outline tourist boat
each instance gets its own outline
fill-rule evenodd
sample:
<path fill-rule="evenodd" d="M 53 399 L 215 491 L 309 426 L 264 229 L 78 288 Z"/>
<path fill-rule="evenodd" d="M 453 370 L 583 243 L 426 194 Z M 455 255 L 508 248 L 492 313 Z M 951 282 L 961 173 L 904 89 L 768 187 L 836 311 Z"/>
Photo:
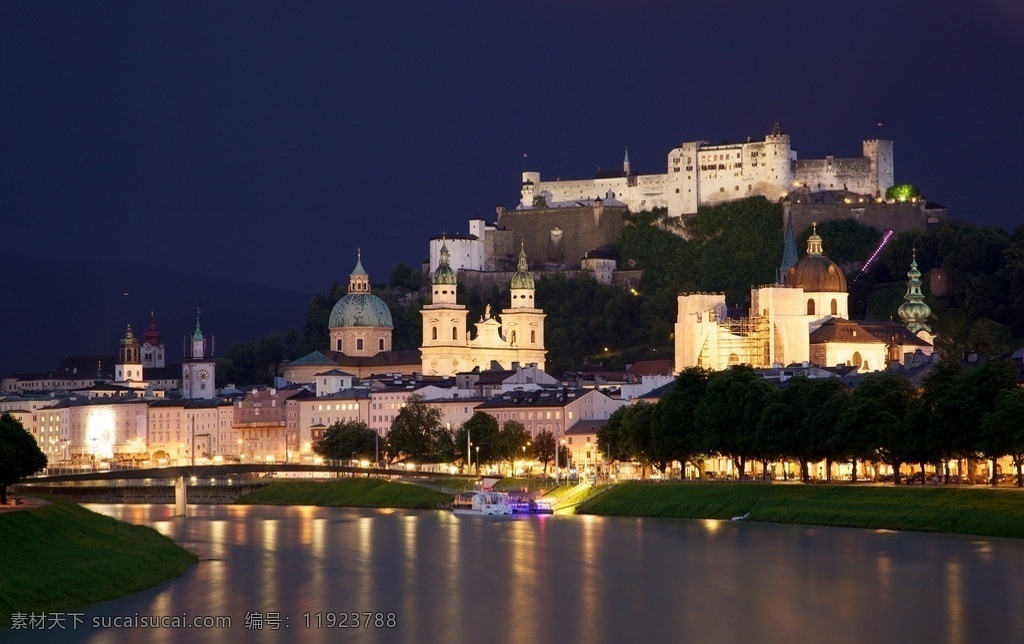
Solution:
<path fill-rule="evenodd" d="M 474 490 L 461 493 L 455 498 L 452 508 L 456 515 L 498 516 L 505 515 L 511 515 L 513 511 L 509 503 L 508 494 L 491 490 Z"/>
<path fill-rule="evenodd" d="M 554 513 L 550 501 L 538 500 L 533 494 L 521 493 L 510 493 L 509 504 L 513 514 L 542 514 L 546 515 Z"/>

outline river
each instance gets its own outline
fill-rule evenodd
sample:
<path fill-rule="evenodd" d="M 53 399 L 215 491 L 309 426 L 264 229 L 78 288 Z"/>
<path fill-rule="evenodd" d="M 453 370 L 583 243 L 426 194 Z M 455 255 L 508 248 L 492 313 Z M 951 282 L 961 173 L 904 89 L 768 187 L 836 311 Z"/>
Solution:
<path fill-rule="evenodd" d="M 189 518 L 175 518 L 167 505 L 89 505 L 90 509 L 133 523 L 150 525 L 199 555 L 202 561 L 180 578 L 136 595 L 83 608 L 74 628 L 0 632 L 0 640 L 35 642 L 222 642 L 226 641 L 377 642 L 504 642 L 528 644 L 586 642 L 921 642 L 940 643 L 1024 641 L 1024 542 L 1014 540 L 736 522 L 563 516 L 490 518 L 456 517 L 445 512 L 305 507 L 233 506 L 191 506 Z M 197 628 L 215 623 L 229 617 L 231 628 Z"/>

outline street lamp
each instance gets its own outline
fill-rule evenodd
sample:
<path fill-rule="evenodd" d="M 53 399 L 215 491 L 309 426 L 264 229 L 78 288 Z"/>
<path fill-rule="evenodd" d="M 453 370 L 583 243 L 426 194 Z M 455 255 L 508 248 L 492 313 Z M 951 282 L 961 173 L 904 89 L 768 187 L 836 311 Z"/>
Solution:
<path fill-rule="evenodd" d="M 479 474 L 479 463 L 480 465 L 479 454 L 480 446 L 476 444 L 475 448 L 476 452 L 476 464 L 477 474 Z"/>

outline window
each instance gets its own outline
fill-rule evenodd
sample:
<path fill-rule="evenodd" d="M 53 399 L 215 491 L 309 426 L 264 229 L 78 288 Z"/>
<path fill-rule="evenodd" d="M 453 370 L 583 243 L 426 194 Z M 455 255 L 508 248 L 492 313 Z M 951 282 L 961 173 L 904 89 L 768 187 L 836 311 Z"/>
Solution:
<path fill-rule="evenodd" d="M 814 315 L 815 313 L 815 304 L 813 299 L 808 299 L 807 304 L 807 314 L 810 315 Z"/>
<path fill-rule="evenodd" d="M 458 331 L 457 327 L 453 327 L 452 330 L 452 339 L 454 340 L 458 340 Z"/>
<path fill-rule="evenodd" d="M 337 341 L 336 350 L 341 351 L 343 350 L 343 343 L 342 339 L 338 338 Z"/>
<path fill-rule="evenodd" d="M 838 311 L 837 300 L 832 298 L 831 303 L 831 314 L 832 316 L 836 316 L 838 315 Z"/>
<path fill-rule="evenodd" d="M 437 329 L 436 327 L 432 327 L 432 340 L 437 340 Z"/>
<path fill-rule="evenodd" d="M 356 340 L 356 350 L 358 351 L 362 351 L 364 347 L 363 344 L 363 340 L 364 339 L 360 338 Z"/>
<path fill-rule="evenodd" d="M 532 343 L 536 343 L 536 331 L 532 330 L 531 329 L 530 342 Z"/>
<path fill-rule="evenodd" d="M 378 342 L 378 350 L 380 351 L 384 351 L 385 347 L 385 342 L 383 338 L 380 338 Z"/>

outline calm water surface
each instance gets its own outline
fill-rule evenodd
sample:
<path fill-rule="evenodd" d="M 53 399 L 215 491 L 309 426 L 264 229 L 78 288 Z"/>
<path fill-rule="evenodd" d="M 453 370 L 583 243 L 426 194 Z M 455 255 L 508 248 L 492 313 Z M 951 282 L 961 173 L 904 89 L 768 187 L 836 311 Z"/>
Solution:
<path fill-rule="evenodd" d="M 129 522 L 150 525 L 199 555 L 202 560 L 181 578 L 146 592 L 83 609 L 85 623 L 73 632 L 0 632 L 0 640 L 25 641 L 145 642 L 304 641 L 323 642 L 680 642 L 923 642 L 938 643 L 1024 641 L 1024 542 L 1009 540 L 732 522 L 583 517 L 474 518 L 432 511 L 365 510 L 309 507 L 192 506 L 190 518 L 173 518 L 171 505 L 93 505 L 89 508 Z M 95 618 L 180 615 L 229 617 L 233 622 L 230 630 L 92 628 Z M 342 628 L 352 623 L 337 613 L 371 612 L 368 627 Z M 263 629 L 247 628 L 246 615 L 264 616 Z M 270 630 L 266 614 L 280 614 L 280 629 Z"/>

